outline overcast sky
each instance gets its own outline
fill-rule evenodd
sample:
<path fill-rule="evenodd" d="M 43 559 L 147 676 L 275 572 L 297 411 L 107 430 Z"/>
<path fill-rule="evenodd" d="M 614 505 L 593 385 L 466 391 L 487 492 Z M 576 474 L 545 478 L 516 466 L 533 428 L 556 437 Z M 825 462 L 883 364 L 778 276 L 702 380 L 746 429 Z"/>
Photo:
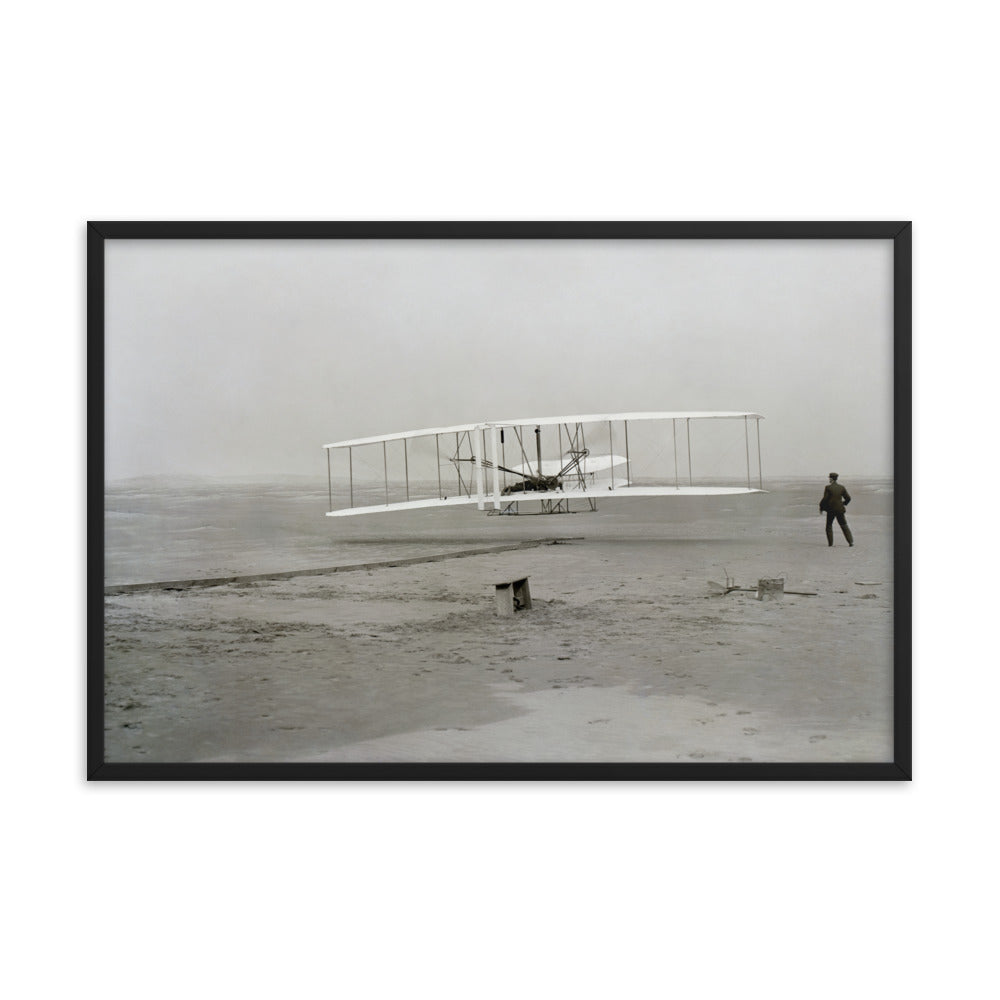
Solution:
<path fill-rule="evenodd" d="M 837 468 L 843 480 L 892 472 L 892 241 L 111 241 L 106 246 L 106 470 L 109 481 L 144 474 L 313 474 L 326 482 L 325 442 L 404 430 L 512 417 L 651 410 L 748 410 L 764 414 L 761 430 L 764 476 L 816 476 Z"/>

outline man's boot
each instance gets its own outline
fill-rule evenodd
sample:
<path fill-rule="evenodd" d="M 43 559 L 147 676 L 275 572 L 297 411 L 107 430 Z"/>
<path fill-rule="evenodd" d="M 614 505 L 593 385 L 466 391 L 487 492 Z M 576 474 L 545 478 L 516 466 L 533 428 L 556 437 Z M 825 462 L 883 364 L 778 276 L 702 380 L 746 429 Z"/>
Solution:
<path fill-rule="evenodd" d="M 833 546 L 833 533 L 832 526 L 828 526 L 826 529 L 826 534 L 828 542 L 828 546 Z"/>
<path fill-rule="evenodd" d="M 853 547 L 854 543 L 852 534 L 850 528 L 845 524 L 843 529 L 846 540 L 847 539 L 849 546 Z"/>

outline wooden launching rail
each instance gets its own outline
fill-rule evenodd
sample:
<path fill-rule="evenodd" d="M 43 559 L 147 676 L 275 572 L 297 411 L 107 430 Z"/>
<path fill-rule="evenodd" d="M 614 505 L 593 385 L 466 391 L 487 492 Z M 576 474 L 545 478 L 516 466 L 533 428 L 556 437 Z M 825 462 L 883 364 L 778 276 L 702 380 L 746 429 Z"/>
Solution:
<path fill-rule="evenodd" d="M 126 584 L 108 585 L 104 586 L 104 596 L 114 596 L 134 593 L 211 587 L 232 584 L 247 584 L 269 580 L 288 579 L 301 576 L 320 576 L 338 573 L 396 567 L 511 551 L 583 540 L 582 536 L 531 540 L 515 543 L 385 561 L 327 567 L 246 575 Z"/>

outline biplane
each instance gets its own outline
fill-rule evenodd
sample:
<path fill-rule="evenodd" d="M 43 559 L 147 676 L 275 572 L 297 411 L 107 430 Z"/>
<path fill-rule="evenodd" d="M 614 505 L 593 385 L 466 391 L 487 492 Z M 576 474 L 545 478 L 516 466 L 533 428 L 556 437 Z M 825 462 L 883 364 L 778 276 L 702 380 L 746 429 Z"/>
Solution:
<path fill-rule="evenodd" d="M 760 414 L 749 412 L 639 412 L 492 421 L 393 433 L 326 443 L 330 517 L 471 504 L 490 514 L 519 514 L 523 504 L 539 508 L 532 513 L 565 513 L 597 509 L 598 500 L 615 498 L 738 495 L 764 492 L 760 452 Z M 699 444 L 699 459 L 694 459 L 694 442 Z M 756 459 L 756 477 L 752 473 L 752 458 Z"/>

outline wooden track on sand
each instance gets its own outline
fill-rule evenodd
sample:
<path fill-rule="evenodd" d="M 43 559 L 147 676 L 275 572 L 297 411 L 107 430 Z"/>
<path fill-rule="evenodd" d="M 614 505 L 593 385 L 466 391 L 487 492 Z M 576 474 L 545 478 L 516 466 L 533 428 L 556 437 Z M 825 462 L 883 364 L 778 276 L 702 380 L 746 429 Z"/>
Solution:
<path fill-rule="evenodd" d="M 583 540 L 578 537 L 570 538 L 537 539 L 507 544 L 384 561 L 372 562 L 259 574 L 126 584 L 105 585 L 104 596 L 112 596 L 144 592 L 212 587 L 230 584 L 247 584 L 268 580 L 289 579 L 301 576 L 319 576 L 337 573 L 405 566 L 473 556 L 491 554 Z"/>

